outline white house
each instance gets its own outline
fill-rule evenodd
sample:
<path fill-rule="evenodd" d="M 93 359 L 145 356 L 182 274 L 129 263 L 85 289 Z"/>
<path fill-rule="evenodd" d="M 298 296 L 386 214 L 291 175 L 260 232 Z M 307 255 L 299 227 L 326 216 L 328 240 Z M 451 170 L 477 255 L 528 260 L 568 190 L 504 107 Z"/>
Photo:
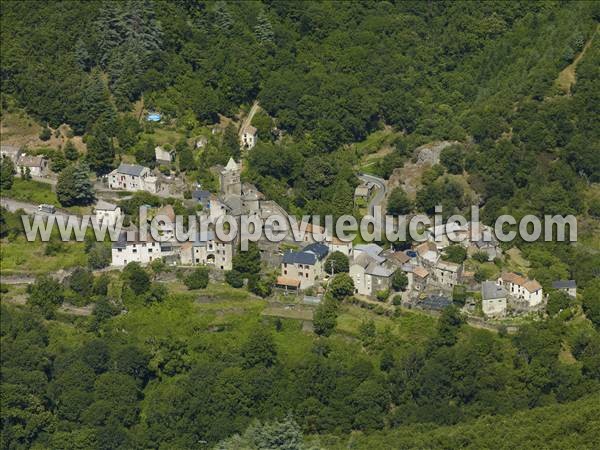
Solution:
<path fill-rule="evenodd" d="M 167 164 L 173 162 L 175 153 L 173 150 L 167 150 L 160 146 L 156 146 L 155 149 L 155 158 L 158 163 Z"/>
<path fill-rule="evenodd" d="M 336 237 L 332 237 L 330 242 L 328 242 L 330 253 L 336 252 L 340 252 L 350 258 L 353 256 L 353 245 L 352 241 L 342 241 Z"/>
<path fill-rule="evenodd" d="M 438 248 L 434 242 L 428 242 L 430 241 L 419 244 L 415 249 L 416 254 L 418 262 L 424 266 L 429 268 L 434 267 L 437 263 L 440 257 L 438 250 Z"/>
<path fill-rule="evenodd" d="M 515 273 L 508 272 L 510 273 L 503 273 L 498 280 L 498 284 L 506 289 L 509 295 L 517 299 L 526 301 L 531 306 L 535 306 L 541 303 L 543 299 L 543 293 L 542 286 L 535 280 L 531 280 Z"/>
<path fill-rule="evenodd" d="M 157 259 L 173 256 L 174 250 L 173 246 L 169 243 L 160 243 L 151 239 L 149 232 L 148 239 L 144 241 L 140 240 L 137 233 L 129 239 L 126 232 L 122 232 L 117 242 L 112 243 L 112 261 L 111 265 L 117 267 L 122 267 L 131 262 L 137 262 L 141 264 L 147 264 Z"/>
<path fill-rule="evenodd" d="M 22 152 L 19 146 L 2 144 L 0 147 L 0 158 L 8 158 L 15 164 L 16 164 Z"/>
<path fill-rule="evenodd" d="M 175 224 L 176 217 L 174 209 L 172 205 L 166 205 L 157 210 L 152 219 L 156 226 L 158 230 L 160 236 L 164 238 L 164 240 L 173 240 L 175 237 L 175 230 L 176 222 Z"/>
<path fill-rule="evenodd" d="M 507 305 L 507 291 L 501 286 L 491 281 L 484 281 L 481 286 L 482 304 L 482 310 L 485 315 L 489 317 L 502 317 L 506 315 Z"/>
<path fill-rule="evenodd" d="M 46 171 L 48 164 L 47 160 L 41 156 L 32 156 L 24 154 L 21 154 L 18 158 L 16 165 L 17 167 L 17 173 L 21 174 L 29 170 L 30 175 L 34 177 L 40 177 L 44 175 Z"/>
<path fill-rule="evenodd" d="M 242 130 L 240 142 L 240 146 L 247 149 L 252 149 L 256 145 L 257 137 L 257 129 L 251 125 L 248 125 Z"/>
<path fill-rule="evenodd" d="M 114 189 L 133 191 L 146 191 L 152 193 L 157 193 L 159 184 L 156 177 L 152 175 L 150 169 L 144 166 L 127 164 L 122 163 L 119 167 L 111 172 L 108 176 L 108 180 L 109 188 Z"/>
<path fill-rule="evenodd" d="M 434 242 L 439 250 L 443 249 L 450 245 L 458 243 L 464 243 L 468 242 L 469 234 L 469 230 L 468 226 L 463 226 L 455 222 L 450 222 L 450 223 L 429 228 L 427 231 L 427 237 L 429 242 Z"/>
<path fill-rule="evenodd" d="M 99 200 L 94 208 L 96 221 L 98 223 L 106 223 L 112 226 L 116 224 L 118 220 L 122 217 L 122 213 L 121 209 L 118 205 L 107 202 L 103 200 Z"/>
<path fill-rule="evenodd" d="M 552 283 L 552 288 L 562 291 L 568 294 L 571 298 L 576 298 L 577 292 L 577 288 L 575 280 L 559 280 Z"/>

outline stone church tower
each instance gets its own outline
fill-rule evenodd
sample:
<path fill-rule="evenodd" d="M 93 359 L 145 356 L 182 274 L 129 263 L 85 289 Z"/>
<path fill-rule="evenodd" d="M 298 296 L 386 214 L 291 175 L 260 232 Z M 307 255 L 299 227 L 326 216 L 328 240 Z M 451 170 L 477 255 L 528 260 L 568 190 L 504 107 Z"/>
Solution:
<path fill-rule="evenodd" d="M 234 195 L 241 196 L 241 184 L 240 175 L 241 171 L 240 168 L 232 158 L 230 158 L 228 163 L 223 171 L 221 171 L 220 181 L 221 189 L 221 194 L 225 196 Z"/>

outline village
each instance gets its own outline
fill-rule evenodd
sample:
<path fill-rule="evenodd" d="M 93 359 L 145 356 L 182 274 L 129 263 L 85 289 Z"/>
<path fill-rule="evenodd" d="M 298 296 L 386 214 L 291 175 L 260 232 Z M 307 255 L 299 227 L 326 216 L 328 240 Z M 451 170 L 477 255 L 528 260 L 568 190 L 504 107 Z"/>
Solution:
<path fill-rule="evenodd" d="M 304 236 L 298 242 L 290 232 L 278 243 L 265 238 L 264 229 L 258 242 L 263 268 L 273 274 L 273 291 L 288 302 L 306 298 L 314 305 L 321 301 L 329 280 L 335 273 L 346 271 L 352 279 L 355 297 L 366 301 L 415 308 L 436 313 L 453 304 L 460 306 L 465 314 L 492 320 L 544 312 L 547 298 L 540 283 L 516 272 L 504 271 L 495 279 L 482 279 L 462 261 L 454 261 L 446 254 L 449 248 L 460 248 L 466 257 L 474 257 L 483 262 L 501 262 L 504 255 L 490 228 L 481 224 L 480 240 L 470 240 L 472 223 L 462 226 L 457 223 L 428 228 L 426 240 L 401 247 L 368 243 L 342 241 L 323 227 L 309 223 L 303 223 Z M 135 225 L 131 224 L 122 232 L 118 241 L 112 244 L 111 268 L 121 269 L 133 261 L 144 266 L 160 259 L 170 266 L 185 267 L 206 266 L 217 279 L 223 279 L 223 273 L 233 270 L 233 260 L 240 247 L 239 236 L 228 242 L 219 239 L 214 232 L 214 224 L 223 216 L 258 216 L 263 220 L 275 214 L 289 218 L 284 208 L 266 197 L 253 185 L 242 181 L 243 160 L 236 161 L 231 157 L 225 166 L 215 166 L 210 169 L 219 180 L 219 189 L 216 193 L 205 189 L 198 183 L 184 203 L 197 210 L 198 218 L 210 224 L 211 229 L 189 242 L 179 242 L 175 236 L 175 209 L 170 205 L 150 209 L 149 221 L 156 216 L 169 219 L 161 224 L 161 241 L 139 239 Z M 185 181 L 138 164 L 122 163 L 96 184 L 98 200 L 93 209 L 96 222 L 113 225 L 123 220 L 124 214 L 114 194 L 142 192 L 169 198 L 181 198 Z M 13 160 L 18 176 L 38 179 L 49 176 L 48 161 L 42 156 L 29 155 L 17 147 L 2 145 L 1 156 Z M 364 174 L 359 176 L 360 182 L 354 192 L 355 205 L 369 205 L 368 212 L 385 202 L 387 180 Z M 249 153 L 257 142 L 257 130 L 248 122 L 242 124 L 238 132 L 240 148 Z M 175 151 L 156 145 L 155 156 L 157 163 L 169 165 L 175 161 Z M 556 280 L 551 287 L 576 298 L 576 286 L 574 280 Z M 206 138 L 196 141 L 196 149 L 206 144 Z M 347 269 L 334 267 L 337 260 Z"/>

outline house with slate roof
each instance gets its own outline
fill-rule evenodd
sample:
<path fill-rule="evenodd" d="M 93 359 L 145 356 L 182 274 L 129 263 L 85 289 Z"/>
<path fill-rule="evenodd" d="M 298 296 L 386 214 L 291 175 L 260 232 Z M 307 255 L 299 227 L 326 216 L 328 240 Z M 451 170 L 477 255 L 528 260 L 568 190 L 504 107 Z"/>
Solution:
<path fill-rule="evenodd" d="M 577 292 L 577 288 L 575 280 L 557 280 L 552 283 L 552 288 L 567 293 L 571 298 L 576 298 Z"/>
<path fill-rule="evenodd" d="M 290 251 L 284 254 L 281 269 L 282 276 L 288 279 L 294 279 L 300 281 L 300 289 L 305 289 L 315 285 L 317 280 L 322 277 L 323 273 L 322 264 L 329 251 L 328 246 L 320 243 L 312 243 L 305 247 L 302 251 L 298 252 Z"/>
<path fill-rule="evenodd" d="M 507 307 L 507 300 L 508 294 L 505 288 L 492 281 L 484 281 L 481 286 L 482 304 L 482 310 L 485 315 L 489 317 L 502 317 L 506 315 Z"/>
<path fill-rule="evenodd" d="M 122 213 L 121 208 L 117 205 L 103 200 L 99 200 L 94 207 L 95 215 L 96 222 L 100 224 L 102 223 L 106 223 L 111 226 L 117 223 L 118 220 L 122 217 Z"/>
<path fill-rule="evenodd" d="M 159 189 L 159 184 L 157 178 L 153 176 L 149 168 L 143 166 L 132 164 L 126 164 L 122 163 L 119 167 L 111 172 L 108 176 L 108 184 L 110 189 L 126 190 L 131 191 L 146 191 L 152 193 L 156 193 Z"/>

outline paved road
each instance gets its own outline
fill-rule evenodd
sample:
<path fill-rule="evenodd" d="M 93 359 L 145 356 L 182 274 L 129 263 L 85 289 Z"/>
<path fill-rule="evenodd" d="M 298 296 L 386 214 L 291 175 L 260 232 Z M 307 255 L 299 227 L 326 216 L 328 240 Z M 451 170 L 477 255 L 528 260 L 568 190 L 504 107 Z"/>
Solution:
<path fill-rule="evenodd" d="M 377 187 L 377 191 L 373 197 L 369 202 L 368 207 L 369 214 L 375 217 L 375 212 L 376 208 L 381 207 L 381 220 L 376 220 L 375 222 L 376 226 L 382 227 L 383 223 L 384 214 L 383 203 L 385 199 L 387 191 L 387 180 L 372 175 L 364 174 L 359 174 L 358 177 L 360 179 L 364 182 L 370 182 L 374 183 Z"/>
<path fill-rule="evenodd" d="M 241 126 L 239 130 L 239 136 L 241 137 L 242 134 L 244 129 L 249 125 L 250 125 L 253 118 L 259 108 L 259 104 L 258 101 L 255 101 L 252 106 L 248 114 L 244 120 L 243 121 Z"/>
<path fill-rule="evenodd" d="M 53 214 L 42 212 L 37 209 L 39 205 L 31 203 L 21 201 L 9 198 L 3 197 L 0 201 L 1 206 L 12 212 L 14 212 L 19 209 L 23 210 L 28 214 L 33 214 L 46 215 L 48 216 Z M 57 208 L 54 215 L 59 215 L 66 216 L 73 215 L 68 211 L 64 210 Z"/>

